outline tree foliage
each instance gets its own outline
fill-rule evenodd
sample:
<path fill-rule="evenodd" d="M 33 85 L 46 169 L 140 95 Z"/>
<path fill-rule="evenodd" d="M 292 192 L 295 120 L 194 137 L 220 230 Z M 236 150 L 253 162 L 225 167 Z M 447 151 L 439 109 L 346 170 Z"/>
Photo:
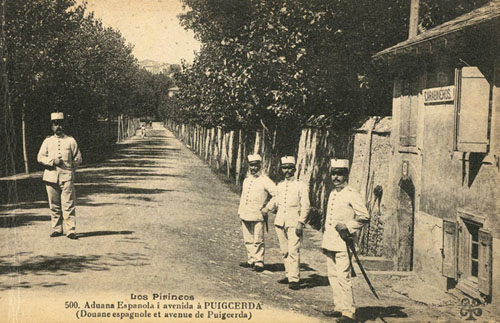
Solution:
<path fill-rule="evenodd" d="M 161 102 L 154 99 L 160 97 L 153 92 L 172 85 L 170 78 L 154 78 L 151 73 L 141 69 L 132 53 L 132 46 L 126 42 L 118 30 L 106 27 L 87 10 L 85 3 L 79 5 L 73 0 L 6 0 L 5 28 L 6 32 L 5 45 L 7 52 L 6 66 L 15 125 L 16 141 L 21 142 L 21 115 L 24 110 L 27 127 L 28 148 L 31 160 L 35 160 L 36 152 L 44 136 L 48 134 L 50 112 L 61 111 L 67 115 L 71 126 L 68 131 L 76 137 L 84 146 L 113 140 L 111 138 L 94 138 L 93 132 L 98 119 L 113 119 L 119 114 L 158 117 Z M 20 157 L 19 144 L 16 153 Z"/>
<path fill-rule="evenodd" d="M 180 90 L 179 101 L 184 121 L 195 122 L 210 126 L 216 125 L 229 128 L 254 127 L 263 123 L 273 127 L 284 125 L 302 125 L 310 116 L 327 115 L 331 124 L 344 129 L 365 114 L 390 114 L 390 88 L 385 74 L 372 65 L 371 55 L 408 37 L 409 0 L 380 0 L 375 2 L 368 0 L 264 0 L 182 0 L 188 11 L 180 17 L 185 27 L 193 30 L 202 47 L 193 64 L 184 66 L 177 80 Z M 426 0 L 421 3 L 421 29 L 430 28 L 487 2 L 483 0 L 476 1 Z"/>

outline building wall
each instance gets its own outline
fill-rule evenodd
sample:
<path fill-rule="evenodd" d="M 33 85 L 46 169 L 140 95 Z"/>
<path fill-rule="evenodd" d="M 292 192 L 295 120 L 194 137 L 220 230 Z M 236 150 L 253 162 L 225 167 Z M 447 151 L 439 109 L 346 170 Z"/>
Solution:
<path fill-rule="evenodd" d="M 497 60 L 494 74 L 491 68 L 486 75 L 493 90 L 491 116 L 489 152 L 485 154 L 475 153 L 466 153 L 454 151 L 455 107 L 453 102 L 442 104 L 424 104 L 421 90 L 442 85 L 435 84 L 434 78 L 437 72 L 422 71 L 420 75 L 420 84 L 418 93 L 414 95 L 419 101 L 418 108 L 418 119 L 417 142 L 415 147 L 401 147 L 399 141 L 401 96 L 400 79 L 395 80 L 393 103 L 393 125 L 391 139 L 393 150 L 390 166 L 387 204 L 389 211 L 386 217 L 384 241 L 386 253 L 397 262 L 398 238 L 401 234 L 397 217 L 398 199 L 401 181 L 404 177 L 402 173 L 403 161 L 408 161 L 408 178 L 415 185 L 415 207 L 413 268 L 423 280 L 434 285 L 446 288 L 447 280 L 442 274 L 443 219 L 457 221 L 459 209 L 485 218 L 483 228 L 487 229 L 493 238 L 492 304 L 500 304 L 500 279 L 500 257 L 496 256 L 500 247 L 500 200 L 499 196 L 500 178 L 499 158 L 500 154 L 500 90 L 500 65 Z M 454 74 L 454 66 L 436 68 L 442 68 L 447 75 Z"/>
<path fill-rule="evenodd" d="M 387 212 L 386 207 L 386 192 L 388 188 L 389 163 L 391 154 L 390 131 L 391 118 L 387 117 L 385 118 L 373 117 L 366 122 L 361 129 L 358 129 L 354 137 L 353 159 L 349 179 L 349 185 L 360 192 L 365 201 L 371 214 L 370 225 L 364 228 L 360 240 L 360 253 L 364 255 L 373 256 L 381 256 L 383 253 L 383 246 L 382 241 L 384 233 L 384 218 Z M 373 191 L 378 187 L 382 189 L 382 195 L 379 199 Z"/>
<path fill-rule="evenodd" d="M 421 135 L 423 132 L 423 122 L 418 122 L 416 147 L 400 147 L 400 114 L 401 96 L 402 92 L 400 79 L 396 79 L 394 83 L 393 100 L 393 110 L 391 138 L 391 158 L 389 164 L 388 185 L 385 193 L 386 197 L 385 202 L 386 202 L 387 212 L 384 216 L 383 220 L 384 224 L 384 237 L 383 241 L 384 249 L 384 256 L 393 260 L 396 271 L 398 268 L 398 254 L 400 247 L 400 243 L 403 234 L 408 234 L 399 226 L 398 215 L 398 203 L 401 190 L 400 184 L 403 178 L 403 162 L 407 163 L 408 167 L 408 172 L 405 178 L 411 181 L 415 188 L 415 213 L 419 208 L 420 181 L 421 165 L 421 150 L 422 144 Z M 418 115 L 419 121 L 422 117 L 421 105 L 419 105 Z M 418 247 L 419 242 L 413 232 L 415 238 L 414 245 Z M 415 263 L 415 256 L 412 261 Z M 415 226 L 413 230 L 415 233 Z"/>
<path fill-rule="evenodd" d="M 437 288 L 446 289 L 447 279 L 441 275 L 441 268 L 442 256 L 440 246 L 442 246 L 443 231 L 442 220 L 434 216 L 427 214 L 424 212 L 418 212 L 415 219 L 415 242 L 416 240 L 414 255 L 414 271 L 429 284 Z"/>
<path fill-rule="evenodd" d="M 493 286 L 492 295 L 492 303 L 493 312 L 500 313 L 500 309 L 498 305 L 499 304 L 500 296 L 500 288 L 495 288 L 495 286 L 500 286 L 500 274 L 498 274 L 498 270 L 500 269 L 500 257 L 495 257 L 494 255 L 492 264 L 494 272 L 493 273 L 492 282 Z M 492 248 L 493 252 L 500 250 L 500 240 L 495 238 L 493 238 L 493 244 Z"/>

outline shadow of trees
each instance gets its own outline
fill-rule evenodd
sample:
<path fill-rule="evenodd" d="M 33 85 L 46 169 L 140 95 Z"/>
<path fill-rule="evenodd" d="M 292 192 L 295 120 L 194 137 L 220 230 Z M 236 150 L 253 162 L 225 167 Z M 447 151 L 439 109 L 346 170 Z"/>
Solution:
<path fill-rule="evenodd" d="M 158 132 L 147 140 L 134 140 L 130 142 L 116 145 L 109 151 L 100 152 L 106 158 L 97 158 L 102 161 L 98 163 L 88 162 L 84 155 L 85 164 L 78 172 L 75 184 L 77 194 L 77 205 L 99 206 L 93 204 L 89 196 L 97 194 L 125 194 L 142 201 L 152 201 L 153 199 L 147 196 L 173 191 L 164 189 L 148 188 L 140 188 L 127 185 L 127 183 L 136 181 L 177 177 L 185 177 L 181 175 L 155 172 L 156 168 L 168 169 L 170 166 L 158 165 L 159 160 L 167 160 L 180 151 L 180 149 L 167 146 L 169 141 L 162 132 Z M 45 187 L 41 179 L 41 174 L 35 174 L 25 178 L 11 179 L 0 179 L 0 191 L 6 192 L 8 188 L 15 188 L 14 194 L 0 194 L 0 204 L 4 206 L 0 211 L 8 204 L 8 208 L 20 208 L 24 210 L 39 208 L 48 208 Z M 42 216 L 32 213 L 19 215 L 6 212 L 6 216 L 0 213 L 0 228 L 8 228 L 23 225 L 33 221 L 51 221 L 48 215 Z M 140 195 L 135 197 L 131 195 Z"/>
<path fill-rule="evenodd" d="M 356 314 L 356 318 L 358 322 L 374 321 L 378 319 L 385 322 L 384 318 L 407 318 L 408 314 L 403 311 L 405 307 L 397 306 L 368 306 L 366 307 L 361 307 L 357 309 Z"/>
<path fill-rule="evenodd" d="M 12 228 L 28 224 L 28 223 L 36 221 L 50 221 L 51 217 L 47 215 L 40 215 L 32 213 L 27 213 L 23 214 L 8 215 L 0 214 L 0 228 Z"/>
<path fill-rule="evenodd" d="M 80 273 L 86 271 L 108 271 L 111 267 L 124 266 L 145 266 L 149 265 L 148 258 L 145 254 L 137 253 L 122 253 L 107 253 L 104 255 L 84 255 L 56 254 L 52 256 L 40 255 L 30 257 L 17 263 L 12 262 L 13 256 L 4 256 L 0 257 L 0 275 L 10 277 L 16 277 L 29 275 L 44 276 L 42 275 L 57 276 L 65 276 L 71 273 Z M 14 282 L 9 284 L 8 279 L 3 279 L 0 283 L 0 290 L 4 290 L 14 288 L 30 288 L 39 285 L 43 287 L 52 287 L 66 285 L 66 283 L 51 280 L 51 283 L 31 283 L 27 281 L 11 280 Z M 129 234 L 128 231 L 120 231 L 114 232 L 94 232 L 86 233 L 88 236 L 110 234 Z"/>
<path fill-rule="evenodd" d="M 94 231 L 92 232 L 85 232 L 79 233 L 77 234 L 78 238 L 83 238 L 99 236 L 114 235 L 128 235 L 133 233 L 135 231 Z"/>
<path fill-rule="evenodd" d="M 327 276 L 322 276 L 317 274 L 313 274 L 305 278 L 301 279 L 301 288 L 312 288 L 320 286 L 329 286 L 329 281 Z"/>

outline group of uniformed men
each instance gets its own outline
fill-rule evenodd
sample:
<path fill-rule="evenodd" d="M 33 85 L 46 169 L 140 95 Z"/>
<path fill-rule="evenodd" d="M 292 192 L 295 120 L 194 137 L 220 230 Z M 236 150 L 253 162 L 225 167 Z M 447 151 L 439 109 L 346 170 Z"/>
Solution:
<path fill-rule="evenodd" d="M 281 169 L 284 179 L 276 185 L 262 170 L 262 159 L 259 154 L 248 155 L 249 173 L 243 182 L 242 193 L 238 213 L 240 218 L 248 260 L 239 265 L 260 272 L 264 271 L 264 256 L 265 252 L 264 235 L 264 228 L 267 224 L 269 212 L 276 212 L 274 224 L 280 246 L 286 274 L 278 283 L 287 284 L 291 290 L 300 290 L 300 251 L 303 235 L 303 230 L 310 210 L 309 190 L 306 184 L 295 177 L 296 165 L 295 158 L 291 156 L 281 157 Z M 347 185 L 349 170 L 349 161 L 344 159 L 332 159 L 330 163 L 330 183 L 332 187 L 327 204 L 322 244 L 322 248 L 326 258 L 329 280 L 333 294 L 334 311 L 329 311 L 331 316 L 341 317 L 346 321 L 354 320 L 355 312 L 350 276 L 352 264 L 346 241 L 354 236 L 369 219 L 369 214 L 359 193 Z"/>
<path fill-rule="evenodd" d="M 277 185 L 262 172 L 262 159 L 259 154 L 248 155 L 248 160 L 250 172 L 243 182 L 242 193 L 238 212 L 240 219 L 248 260 L 239 265 L 261 272 L 264 270 L 264 229 L 268 225 L 267 220 L 270 212 L 276 212 L 274 225 L 276 231 L 285 268 L 286 276 L 277 282 L 288 285 L 291 290 L 300 290 L 300 248 L 303 236 L 303 231 L 310 207 L 308 186 L 295 177 L 295 157 L 287 156 L 281 158 L 281 169 L 285 179 Z M 363 225 L 368 222 L 369 215 L 360 194 L 347 185 L 349 166 L 348 160 L 332 159 L 330 173 L 333 188 L 329 196 L 324 225 L 322 247 L 327 260 L 328 277 L 333 293 L 334 308 L 333 315 L 353 320 L 355 311 L 350 276 L 351 259 L 345 241 L 346 237 L 356 234 Z M 75 194 L 74 185 L 75 171 L 82 161 L 82 157 L 74 138 L 65 134 L 63 130 L 64 116 L 61 112 L 51 113 L 51 128 L 54 134 L 47 137 L 42 144 L 38 154 L 38 160 L 45 168 L 43 179 L 46 187 L 51 215 L 52 232 L 50 237 L 58 237 L 65 233 L 69 239 L 78 239 L 75 230 Z"/>

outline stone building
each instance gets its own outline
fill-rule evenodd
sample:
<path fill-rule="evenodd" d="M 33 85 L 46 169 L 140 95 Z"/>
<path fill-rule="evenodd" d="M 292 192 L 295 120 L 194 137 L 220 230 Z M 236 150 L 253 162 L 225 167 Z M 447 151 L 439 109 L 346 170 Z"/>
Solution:
<path fill-rule="evenodd" d="M 375 54 L 374 60 L 389 67 L 394 76 L 391 145 L 388 182 L 384 198 L 388 210 L 384 225 L 384 251 L 394 262 L 395 269 L 405 271 L 413 270 L 424 280 L 443 289 L 457 288 L 470 296 L 492 304 L 500 304 L 500 200 L 500 1 L 491 1 L 487 5 L 419 34 L 411 26 L 409 39 Z"/>

